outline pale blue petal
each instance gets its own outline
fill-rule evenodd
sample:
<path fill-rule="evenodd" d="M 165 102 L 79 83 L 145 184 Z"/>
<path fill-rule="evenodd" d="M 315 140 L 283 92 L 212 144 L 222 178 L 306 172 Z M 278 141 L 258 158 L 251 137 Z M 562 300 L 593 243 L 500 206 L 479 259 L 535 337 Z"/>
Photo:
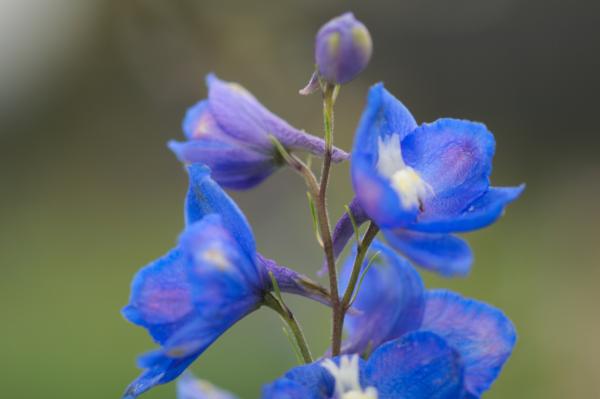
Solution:
<path fill-rule="evenodd" d="M 524 190 L 525 185 L 521 185 L 516 187 L 492 187 L 483 195 L 470 204 L 467 208 L 456 214 L 433 215 L 432 216 L 425 214 L 415 223 L 407 227 L 412 230 L 427 232 L 465 232 L 474 230 L 485 227 L 493 223 L 503 215 L 506 206 L 518 198 Z"/>
<path fill-rule="evenodd" d="M 471 250 L 465 241 L 455 236 L 447 234 L 440 234 L 413 232 L 399 229 L 397 230 L 383 230 L 384 234 L 389 244 L 417 264 L 429 270 L 448 277 L 457 276 L 466 276 L 469 272 L 474 259 Z"/>
<path fill-rule="evenodd" d="M 368 361 L 364 372 L 365 384 L 376 388 L 378 392 L 378 399 L 462 399 L 463 387 L 463 367 L 459 355 L 448 345 L 444 339 L 433 333 L 420 331 L 411 333 L 399 339 L 385 344 L 376 350 Z"/>
<path fill-rule="evenodd" d="M 516 341 L 516 333 L 513 324 L 501 311 L 489 305 L 475 300 L 464 298 L 453 292 L 441 290 L 427 292 L 426 301 L 426 310 L 421 328 L 431 331 L 441 336 L 460 354 L 465 366 L 465 386 L 471 394 L 478 396 L 488 389 L 499 374 L 503 365 L 509 358 Z"/>

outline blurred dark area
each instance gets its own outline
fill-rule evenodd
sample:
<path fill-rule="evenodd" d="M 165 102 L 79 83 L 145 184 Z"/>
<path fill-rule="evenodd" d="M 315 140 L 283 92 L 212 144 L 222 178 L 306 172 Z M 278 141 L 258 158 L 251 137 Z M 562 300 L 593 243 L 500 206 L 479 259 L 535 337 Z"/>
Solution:
<path fill-rule="evenodd" d="M 600 398 L 600 387 L 594 379 L 600 369 L 599 317 L 600 245 L 596 228 L 600 220 L 600 136 L 596 119 L 600 102 L 600 1 L 514 0 L 291 1 L 95 0 L 5 0 L 0 5 L 0 271 L 1 327 L 0 398 L 116 398 L 136 375 L 134 356 L 154 346 L 143 330 L 124 321 L 118 312 L 128 299 L 130 279 L 141 266 L 169 250 L 182 227 L 182 206 L 188 178 L 165 142 L 182 138 L 180 123 L 186 108 L 205 96 L 204 77 L 209 71 L 244 85 L 268 107 L 295 126 L 319 135 L 321 131 L 320 98 L 297 95 L 313 70 L 313 38 L 321 23 L 350 9 L 370 28 L 375 48 L 372 63 L 358 79 L 342 89 L 336 110 L 336 143 L 349 151 L 368 87 L 381 79 L 422 123 L 446 116 L 484 121 L 497 138 L 494 185 L 528 184 L 524 197 L 510 207 L 505 217 L 490 229 L 468 235 L 477 259 L 469 279 L 446 281 L 428 274 L 425 279 L 430 287 L 446 286 L 501 307 L 516 325 L 521 336 L 514 355 L 486 398 Z M 260 386 L 295 364 L 277 316 L 262 310 L 228 331 L 193 367 L 197 374 L 248 399 L 258 397 Z M 251 221 L 262 253 L 313 276 L 320 263 L 301 179 L 284 170 L 253 191 L 232 194 Z M 329 329 L 325 307 L 290 299 L 318 353 L 326 349 Z M 330 202 L 334 218 L 340 215 L 352 194 L 346 165 L 335 169 Z M 173 385 L 154 390 L 147 398 L 175 398 Z"/>

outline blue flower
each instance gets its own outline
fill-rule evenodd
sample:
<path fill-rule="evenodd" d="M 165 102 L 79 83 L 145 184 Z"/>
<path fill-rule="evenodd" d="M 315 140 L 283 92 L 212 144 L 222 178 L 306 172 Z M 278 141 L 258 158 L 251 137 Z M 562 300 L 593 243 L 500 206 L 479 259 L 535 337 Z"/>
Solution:
<path fill-rule="evenodd" d="M 323 79 L 332 84 L 344 84 L 355 78 L 361 71 L 365 69 L 372 55 L 372 41 L 368 30 L 360 21 L 356 20 L 353 14 L 348 12 L 331 20 L 321 27 L 317 35 L 315 49 L 315 56 L 318 73 Z"/>
<path fill-rule="evenodd" d="M 399 339 L 387 343 L 378 348 L 367 361 L 360 360 L 358 355 L 344 356 L 328 359 L 292 369 L 282 377 L 263 389 L 263 399 L 421 399 L 461 399 L 466 397 L 463 388 L 464 372 L 459 356 L 439 335 L 426 331 L 418 331 L 406 335 Z"/>
<path fill-rule="evenodd" d="M 371 251 L 377 251 L 378 255 L 372 266 L 366 273 L 360 290 L 354 303 L 355 312 L 348 315 L 345 326 L 349 335 L 343 347 L 343 353 L 351 353 L 364 354 L 386 342 L 400 338 L 406 334 L 416 331 L 429 331 L 442 338 L 459 356 L 461 365 L 464 371 L 464 388 L 475 398 L 487 390 L 498 375 L 503 365 L 509 357 L 516 340 L 514 327 L 508 318 L 500 311 L 484 303 L 464 298 L 453 292 L 441 290 L 425 290 L 418 274 L 410 264 L 392 250 L 379 242 L 374 242 Z M 345 264 L 340 285 L 345 289 L 354 259 L 351 255 Z"/>
<path fill-rule="evenodd" d="M 351 175 L 356 198 L 354 209 L 362 208 L 356 213 L 372 220 L 381 228 L 389 243 L 419 265 L 448 276 L 467 274 L 472 262 L 472 253 L 467 243 L 453 234 L 482 228 L 496 221 L 502 214 L 506 206 L 520 195 L 525 187 L 491 187 L 489 182 L 495 146 L 494 137 L 483 124 L 462 120 L 445 118 L 419 126 L 404 105 L 386 90 L 381 83 L 370 88 L 367 105 L 357 130 L 352 154 Z M 337 247 L 342 247 L 351 234 L 348 221 L 340 221 L 346 229 L 336 236 Z"/>
<path fill-rule="evenodd" d="M 204 164 L 211 168 L 213 178 L 224 187 L 234 189 L 247 189 L 257 185 L 279 168 L 282 164 L 282 159 L 269 135 L 275 136 L 288 150 L 302 150 L 321 156 L 325 150 L 325 144 L 323 140 L 292 127 L 286 122 L 266 109 L 251 93 L 238 84 L 223 81 L 211 74 L 206 79 L 209 93 L 208 98 L 199 102 L 188 110 L 183 122 L 183 128 L 187 141 L 183 142 L 170 141 L 169 146 L 182 162 L 191 164 L 198 163 Z M 338 149 L 334 149 L 333 160 L 339 162 L 347 159 L 348 154 Z"/>
<path fill-rule="evenodd" d="M 303 276 L 257 254 L 254 237 L 248 222 L 237 206 L 210 177 L 208 167 L 196 165 L 189 168 L 190 186 L 186 201 L 186 215 L 187 227 L 181 235 L 177 246 L 164 256 L 141 269 L 133 280 L 130 301 L 123 311 L 125 319 L 146 329 L 161 348 L 139 358 L 138 365 L 145 370 L 126 390 L 125 397 L 134 398 L 156 385 L 171 381 L 178 376 L 225 331 L 238 321 L 261 306 L 266 293 L 272 289 L 269 271 L 273 274 L 283 291 L 306 296 L 327 303 L 327 292 Z"/>
<path fill-rule="evenodd" d="M 379 242 L 374 242 L 371 251 L 377 251 L 378 257 L 367 271 L 368 260 L 361 266 L 366 274 L 353 306 L 354 312 L 348 313 L 345 326 L 349 336 L 343 346 L 343 356 L 324 360 L 292 369 L 279 379 L 264 388 L 263 399 L 343 399 L 350 398 L 373 399 L 429 399 L 433 398 L 456 399 L 477 398 L 491 386 L 511 353 L 516 340 L 515 330 L 509 319 L 500 311 L 484 303 L 462 297 L 452 292 L 440 290 L 426 291 L 418 274 L 407 261 Z M 341 288 L 345 288 L 355 258 L 351 256 L 345 265 L 340 282 Z"/>
<path fill-rule="evenodd" d="M 186 372 L 177 380 L 177 399 L 237 399 L 236 396 L 228 392 L 218 388 L 206 381 L 197 379 L 190 373 Z"/>

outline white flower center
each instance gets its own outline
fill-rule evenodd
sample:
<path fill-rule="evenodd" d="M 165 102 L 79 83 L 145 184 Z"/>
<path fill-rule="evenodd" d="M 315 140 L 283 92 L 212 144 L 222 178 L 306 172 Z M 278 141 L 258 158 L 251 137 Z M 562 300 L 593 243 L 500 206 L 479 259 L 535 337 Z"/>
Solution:
<path fill-rule="evenodd" d="M 377 390 L 373 387 L 367 387 L 364 391 L 361 386 L 359 379 L 359 359 L 357 355 L 345 356 L 341 357 L 339 366 L 330 359 L 324 360 L 321 364 L 332 376 L 335 381 L 335 388 L 334 399 L 377 399 L 378 395 Z"/>
<path fill-rule="evenodd" d="M 378 136 L 378 156 L 377 169 L 379 173 L 390 181 L 391 186 L 397 194 L 403 207 L 408 209 L 422 206 L 423 198 L 433 194 L 433 190 L 429 184 L 422 179 L 414 169 L 406 165 L 403 159 L 400 142 L 400 138 L 398 134 L 393 134 L 384 139 Z"/>

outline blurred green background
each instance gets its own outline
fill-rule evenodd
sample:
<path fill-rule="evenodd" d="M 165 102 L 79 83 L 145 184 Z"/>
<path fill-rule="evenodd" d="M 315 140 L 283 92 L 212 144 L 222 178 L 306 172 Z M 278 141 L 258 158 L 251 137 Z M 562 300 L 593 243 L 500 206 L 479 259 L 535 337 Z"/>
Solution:
<path fill-rule="evenodd" d="M 154 347 L 144 331 L 125 322 L 118 311 L 128 300 L 130 280 L 138 268 L 170 249 L 182 227 L 182 201 L 186 187 L 186 173 L 165 146 L 168 139 L 181 138 L 180 121 L 187 107 L 206 95 L 202 77 L 210 71 L 243 84 L 271 109 L 297 126 L 319 134 L 321 122 L 319 96 L 305 98 L 295 94 L 311 74 L 313 37 L 319 26 L 331 17 L 351 9 L 370 28 L 376 49 L 367 72 L 343 89 L 337 108 L 337 144 L 349 150 L 368 86 L 381 79 L 423 122 L 449 116 L 485 121 L 498 141 L 493 180 L 496 185 L 529 184 L 523 198 L 510 207 L 505 218 L 489 229 L 469 235 L 477 260 L 469 279 L 448 281 L 425 275 L 429 287 L 447 286 L 501 307 L 516 323 L 521 337 L 514 355 L 486 398 L 600 398 L 599 234 L 600 166 L 598 124 L 600 5 L 596 0 L 495 0 L 305 1 L 96 0 L 3 0 L 0 4 L 0 315 L 0 398 L 117 398 L 137 373 L 134 356 Z M 277 316 L 263 309 L 234 327 L 194 364 L 196 373 L 249 399 L 257 397 L 261 385 L 295 364 Z M 261 252 L 312 275 L 322 259 L 313 238 L 302 180 L 284 170 L 253 191 L 233 194 L 253 224 Z M 321 306 L 290 299 L 317 354 L 326 348 L 329 331 L 327 311 Z M 347 165 L 335 168 L 330 204 L 335 218 L 351 196 Z M 175 398 L 173 384 L 149 392 L 145 398 Z"/>

